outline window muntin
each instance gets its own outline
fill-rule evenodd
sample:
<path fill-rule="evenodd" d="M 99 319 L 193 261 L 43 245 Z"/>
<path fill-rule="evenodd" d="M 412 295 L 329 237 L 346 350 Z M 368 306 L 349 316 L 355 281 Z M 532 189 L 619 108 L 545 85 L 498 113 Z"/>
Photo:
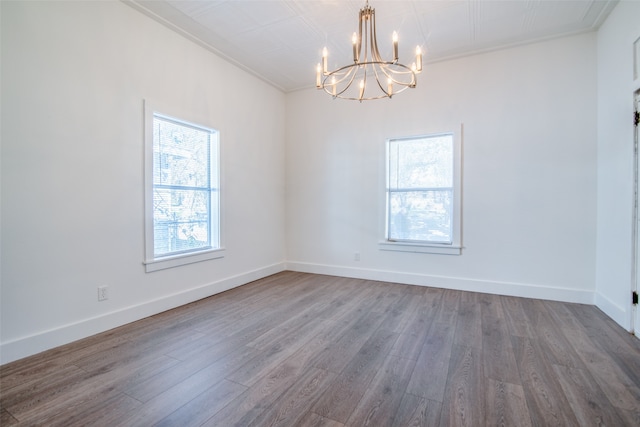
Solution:
<path fill-rule="evenodd" d="M 454 137 L 452 133 L 443 133 L 423 136 L 388 140 L 387 145 L 386 225 L 386 240 L 392 242 L 425 243 L 429 244 L 452 245 L 454 241 L 454 196 L 455 181 L 454 172 Z"/>

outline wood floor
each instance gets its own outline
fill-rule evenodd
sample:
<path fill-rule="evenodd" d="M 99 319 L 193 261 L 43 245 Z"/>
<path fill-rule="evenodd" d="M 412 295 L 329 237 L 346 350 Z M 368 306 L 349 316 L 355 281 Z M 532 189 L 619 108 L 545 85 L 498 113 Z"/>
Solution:
<path fill-rule="evenodd" d="M 290 272 L 284 272 L 250 284 L 2 367 L 0 381 L 1 425 L 94 426 L 368 426 L 476 426 L 493 425 L 516 426 L 640 426 L 640 341 L 627 333 L 593 306 L 570 304 Z"/>

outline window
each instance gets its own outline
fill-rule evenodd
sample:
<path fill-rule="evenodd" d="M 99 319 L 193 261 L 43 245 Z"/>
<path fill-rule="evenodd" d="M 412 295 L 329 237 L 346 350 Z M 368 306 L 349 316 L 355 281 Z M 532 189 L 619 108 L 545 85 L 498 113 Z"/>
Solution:
<path fill-rule="evenodd" d="M 221 257 L 220 244 L 220 212 L 218 132 L 213 129 L 174 118 L 152 110 L 145 105 L 147 139 L 146 144 L 147 167 L 145 172 L 146 190 L 146 270 L 151 271 L 204 260 Z"/>
<path fill-rule="evenodd" d="M 460 220 L 459 185 L 460 161 L 459 144 L 456 144 L 456 136 L 453 132 L 387 140 L 386 149 L 386 209 L 385 241 L 381 243 L 381 249 L 420 252 L 460 254 Z"/>

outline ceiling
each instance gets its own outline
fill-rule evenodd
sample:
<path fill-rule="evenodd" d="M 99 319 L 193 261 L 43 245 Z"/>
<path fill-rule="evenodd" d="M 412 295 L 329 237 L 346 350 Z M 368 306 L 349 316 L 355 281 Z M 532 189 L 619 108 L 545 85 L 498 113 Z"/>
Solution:
<path fill-rule="evenodd" d="M 366 5 L 364 0 L 122 0 L 285 92 L 314 87 L 316 65 L 320 60 L 322 48 L 326 46 L 329 52 L 329 69 L 344 65 L 352 60 L 351 34 L 357 30 L 359 9 Z M 534 41 L 596 30 L 619 0 L 370 0 L 370 4 L 376 11 L 378 46 L 383 57 L 391 56 L 391 33 L 398 31 L 400 63 L 411 64 L 416 45 L 421 45 L 426 68 L 429 63 Z"/>

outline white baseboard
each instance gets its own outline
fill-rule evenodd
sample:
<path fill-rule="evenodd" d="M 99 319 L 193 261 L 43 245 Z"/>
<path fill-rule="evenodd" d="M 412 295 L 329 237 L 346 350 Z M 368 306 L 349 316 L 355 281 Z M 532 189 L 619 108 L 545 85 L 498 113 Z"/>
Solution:
<path fill-rule="evenodd" d="M 48 330 L 0 344 L 0 364 L 4 364 L 62 345 L 127 324 L 164 311 L 205 298 L 285 270 L 285 263 L 279 263 L 227 278 L 182 292 L 166 296 L 140 304 L 121 309 L 98 316 Z"/>
<path fill-rule="evenodd" d="M 594 292 L 576 289 L 544 286 L 529 284 L 502 282 L 452 277 L 428 275 L 382 270 L 325 265 L 293 261 L 287 263 L 287 270 L 328 275 L 398 283 L 414 285 L 502 295 L 577 303 L 594 305 Z"/>
<path fill-rule="evenodd" d="M 595 292 L 595 305 L 607 315 L 627 331 L 632 331 L 631 319 L 631 315 L 625 308 L 621 307 L 613 302 L 605 296 L 598 292 Z"/>

